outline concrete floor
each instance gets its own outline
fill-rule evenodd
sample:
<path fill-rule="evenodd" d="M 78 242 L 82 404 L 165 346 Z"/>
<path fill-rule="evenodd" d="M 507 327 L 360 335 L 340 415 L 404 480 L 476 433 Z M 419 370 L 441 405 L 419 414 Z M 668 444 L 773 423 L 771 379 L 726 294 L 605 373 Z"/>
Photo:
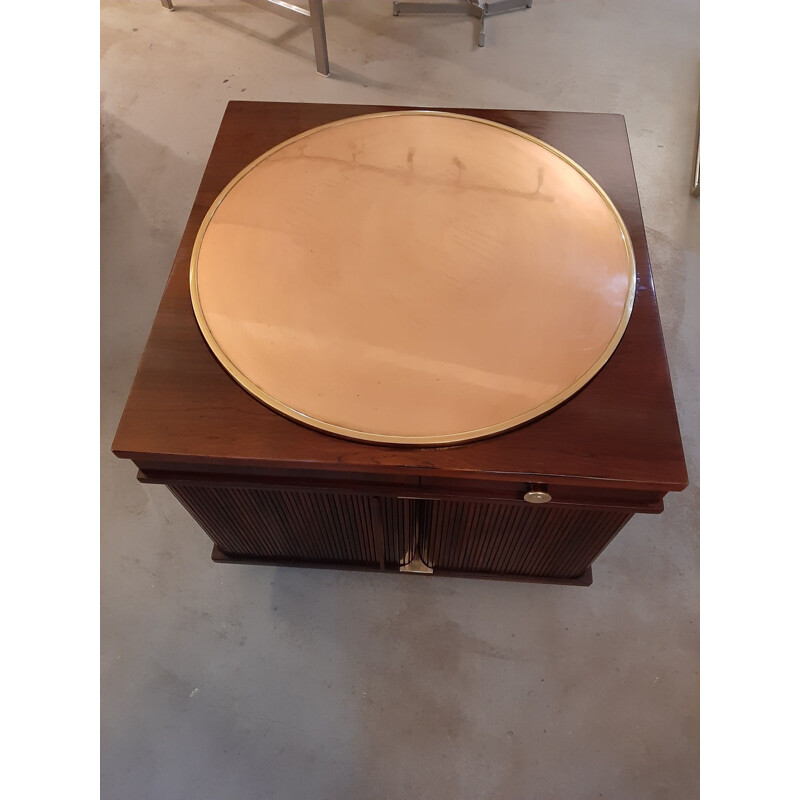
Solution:
<path fill-rule="evenodd" d="M 393 18 L 389 0 L 326 0 L 332 78 L 315 75 L 310 31 L 257 1 L 216 3 L 185 0 L 167 14 L 156 0 L 102 2 L 102 795 L 105 800 L 156 798 L 571 798 L 689 798 L 698 796 L 698 367 L 699 201 L 688 194 L 698 95 L 698 0 L 646 3 L 635 0 L 535 0 L 533 9 L 490 19 L 486 48 L 474 47 L 475 28 L 469 19 Z M 227 99 L 473 106 L 616 112 L 626 115 L 692 484 L 684 493 L 668 496 L 663 516 L 634 518 L 595 564 L 595 585 L 588 589 L 304 570 L 212 565 L 209 540 L 164 488 L 138 485 L 132 464 L 114 459 L 109 448 L 218 125 Z"/>

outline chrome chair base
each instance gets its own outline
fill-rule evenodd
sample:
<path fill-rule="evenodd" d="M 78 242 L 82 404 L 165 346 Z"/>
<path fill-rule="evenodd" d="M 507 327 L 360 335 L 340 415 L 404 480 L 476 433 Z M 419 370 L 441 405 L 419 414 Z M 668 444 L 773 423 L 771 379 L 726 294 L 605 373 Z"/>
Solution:
<path fill-rule="evenodd" d="M 426 2 L 404 2 L 395 0 L 393 4 L 393 16 L 404 14 L 469 15 L 476 17 L 480 20 L 480 27 L 478 37 L 478 46 L 483 47 L 485 43 L 485 21 L 487 17 L 503 13 L 531 8 L 534 0 L 465 0 L 459 3 Z"/>

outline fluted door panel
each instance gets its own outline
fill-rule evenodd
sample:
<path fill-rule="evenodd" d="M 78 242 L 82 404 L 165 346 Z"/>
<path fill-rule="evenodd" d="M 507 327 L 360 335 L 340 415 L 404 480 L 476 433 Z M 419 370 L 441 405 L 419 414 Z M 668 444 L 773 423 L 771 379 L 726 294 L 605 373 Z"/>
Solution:
<path fill-rule="evenodd" d="M 386 497 L 378 497 L 374 499 L 379 516 L 385 545 L 385 562 L 387 568 L 399 567 L 407 564 L 414 560 L 416 540 L 417 512 L 418 501 Z"/>
<path fill-rule="evenodd" d="M 227 554 L 279 560 L 370 565 L 377 565 L 379 560 L 374 541 L 369 496 L 231 487 L 214 487 L 202 485 L 173 484 L 169 487 L 215 543 Z"/>
<path fill-rule="evenodd" d="M 582 575 L 601 551 L 633 514 L 617 510 L 585 510 L 560 507 L 546 507 L 515 503 L 486 503 L 462 501 L 427 501 L 422 504 L 420 519 L 420 556 L 427 566 L 440 570 L 556 578 L 576 578 Z"/>

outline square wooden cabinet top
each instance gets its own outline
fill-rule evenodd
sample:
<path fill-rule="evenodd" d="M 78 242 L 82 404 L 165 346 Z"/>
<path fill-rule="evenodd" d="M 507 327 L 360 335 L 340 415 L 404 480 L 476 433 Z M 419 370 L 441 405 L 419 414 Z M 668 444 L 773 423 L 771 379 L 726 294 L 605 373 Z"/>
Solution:
<path fill-rule="evenodd" d="M 637 272 L 634 306 L 628 326 L 611 358 L 588 384 L 564 404 L 521 427 L 477 442 L 439 447 L 412 447 L 354 442 L 314 430 L 279 415 L 246 392 L 217 361 L 203 337 L 193 311 L 189 287 L 190 259 L 202 221 L 217 196 L 243 168 L 279 143 L 315 127 L 343 118 L 390 110 L 398 107 L 256 102 L 231 102 L 227 106 L 112 447 L 117 456 L 131 459 L 143 470 L 242 472 L 260 475 L 373 476 L 376 480 L 465 479 L 556 484 L 658 493 L 682 490 L 687 484 L 687 474 L 624 117 L 607 114 L 470 109 L 442 109 L 498 122 L 535 136 L 573 159 L 599 183 L 621 215 L 632 240 Z"/>

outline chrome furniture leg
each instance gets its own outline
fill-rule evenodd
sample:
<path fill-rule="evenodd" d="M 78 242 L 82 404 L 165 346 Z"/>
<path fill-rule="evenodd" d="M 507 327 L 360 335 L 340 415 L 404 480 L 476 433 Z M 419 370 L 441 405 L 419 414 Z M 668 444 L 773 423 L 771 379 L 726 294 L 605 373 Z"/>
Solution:
<path fill-rule="evenodd" d="M 485 44 L 485 19 L 490 16 L 532 7 L 533 0 L 464 0 L 460 3 L 426 2 L 405 2 L 401 0 L 393 0 L 393 15 L 410 14 L 459 15 L 467 14 L 476 17 L 480 20 L 480 27 L 478 35 L 478 45 L 482 48 Z"/>
<path fill-rule="evenodd" d="M 691 188 L 691 194 L 696 197 L 700 195 L 700 110 L 698 109 L 696 136 L 693 172 Z"/>
<path fill-rule="evenodd" d="M 279 6 L 295 14 L 310 18 L 315 54 L 316 67 L 319 74 L 325 77 L 330 75 L 322 0 L 309 0 L 309 9 L 302 8 L 284 0 L 266 0 L 271 4 Z"/>
<path fill-rule="evenodd" d="M 315 54 L 317 72 L 327 78 L 330 74 L 322 0 L 309 0 L 309 9 L 302 8 L 284 0 L 266 0 L 266 2 L 279 6 L 295 14 L 310 18 Z M 162 7 L 170 11 L 174 10 L 172 0 L 161 0 Z"/>
<path fill-rule="evenodd" d="M 330 75 L 326 36 L 322 0 L 309 0 L 309 10 L 314 46 L 317 72 L 321 75 L 326 77 Z"/>

